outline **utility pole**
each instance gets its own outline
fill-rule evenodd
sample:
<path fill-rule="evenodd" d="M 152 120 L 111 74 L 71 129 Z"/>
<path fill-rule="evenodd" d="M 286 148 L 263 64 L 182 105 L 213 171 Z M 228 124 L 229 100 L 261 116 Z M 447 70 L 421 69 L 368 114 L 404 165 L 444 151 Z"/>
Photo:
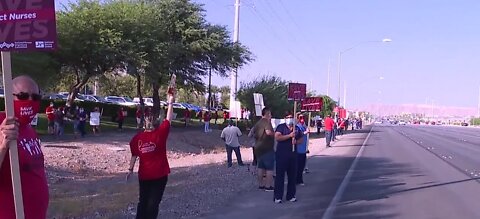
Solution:
<path fill-rule="evenodd" d="M 338 105 L 342 104 L 340 103 L 341 87 L 341 60 L 342 52 L 339 52 L 338 57 L 338 85 Z"/>
<path fill-rule="evenodd" d="M 230 97 L 230 112 L 233 112 L 235 105 L 237 91 L 237 87 L 238 83 L 237 84 L 238 72 L 238 68 L 236 68 L 232 71 L 231 76 Z M 239 32 L 240 12 L 240 0 L 235 0 L 235 10 L 234 31 L 233 42 L 234 44 L 238 43 L 239 39 Z"/>
<path fill-rule="evenodd" d="M 328 62 L 327 77 L 327 86 L 326 95 L 329 96 L 330 86 L 330 69 L 331 65 L 331 61 L 330 57 Z"/>
<path fill-rule="evenodd" d="M 344 82 L 344 94 L 343 103 L 343 107 L 346 108 L 346 101 L 347 91 L 346 82 Z"/>

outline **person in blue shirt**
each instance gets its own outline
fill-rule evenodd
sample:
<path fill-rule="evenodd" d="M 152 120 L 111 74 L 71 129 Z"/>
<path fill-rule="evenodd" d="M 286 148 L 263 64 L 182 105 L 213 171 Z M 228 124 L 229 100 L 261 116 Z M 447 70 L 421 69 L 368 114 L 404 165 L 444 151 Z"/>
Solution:
<path fill-rule="evenodd" d="M 303 177 L 303 173 L 306 166 L 307 150 L 308 135 L 307 135 L 309 132 L 308 128 L 305 123 L 303 116 L 299 116 L 299 123 L 297 124 L 297 128 L 299 132 L 303 133 L 302 139 L 303 140 L 298 143 L 296 148 L 297 154 L 297 176 L 296 181 L 297 185 L 304 185 Z"/>
<path fill-rule="evenodd" d="M 277 145 L 275 153 L 276 169 L 276 173 L 274 191 L 274 203 L 282 203 L 284 191 L 284 187 L 285 173 L 287 173 L 288 182 L 287 189 L 286 199 L 291 202 L 297 202 L 296 195 L 297 163 L 297 156 L 296 145 L 303 142 L 303 133 L 297 129 L 294 130 L 294 121 L 292 115 L 288 115 L 285 119 L 285 123 L 278 125 L 275 131 L 275 140 L 277 141 Z"/>

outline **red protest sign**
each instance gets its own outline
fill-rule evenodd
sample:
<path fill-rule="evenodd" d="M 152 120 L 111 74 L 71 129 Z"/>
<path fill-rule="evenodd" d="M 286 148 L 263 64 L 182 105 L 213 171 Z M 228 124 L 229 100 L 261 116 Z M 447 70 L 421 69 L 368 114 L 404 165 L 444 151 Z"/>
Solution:
<path fill-rule="evenodd" d="M 303 100 L 306 96 L 306 84 L 294 83 L 289 83 L 288 92 L 288 99 L 291 100 Z"/>
<path fill-rule="evenodd" d="M 0 51 L 8 51 L 45 50 L 54 50 L 57 46 L 57 39 L 55 13 L 55 7 L 54 0 L 2 0 L 0 3 Z"/>
<path fill-rule="evenodd" d="M 343 119 L 347 117 L 347 113 L 346 109 L 340 109 L 339 116 L 339 117 Z"/>
<path fill-rule="evenodd" d="M 321 111 L 323 105 L 323 101 L 322 97 L 308 97 L 301 101 L 301 111 L 313 112 L 316 111 Z"/>

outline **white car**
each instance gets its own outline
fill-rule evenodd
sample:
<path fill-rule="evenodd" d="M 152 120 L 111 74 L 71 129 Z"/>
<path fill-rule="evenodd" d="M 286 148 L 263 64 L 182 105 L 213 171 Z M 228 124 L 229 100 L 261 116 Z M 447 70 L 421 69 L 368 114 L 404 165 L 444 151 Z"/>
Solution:
<path fill-rule="evenodd" d="M 124 106 L 135 106 L 139 105 L 129 98 L 127 97 L 109 96 L 104 99 L 115 104 L 121 105 Z"/>
<path fill-rule="evenodd" d="M 153 98 L 143 98 L 144 102 L 145 105 L 148 106 L 152 107 L 154 103 L 153 100 Z M 136 104 L 140 104 L 140 99 L 137 97 L 136 96 L 133 100 L 133 102 L 138 103 Z"/>
<path fill-rule="evenodd" d="M 399 121 L 398 125 L 406 125 L 406 122 L 402 120 L 400 121 Z"/>

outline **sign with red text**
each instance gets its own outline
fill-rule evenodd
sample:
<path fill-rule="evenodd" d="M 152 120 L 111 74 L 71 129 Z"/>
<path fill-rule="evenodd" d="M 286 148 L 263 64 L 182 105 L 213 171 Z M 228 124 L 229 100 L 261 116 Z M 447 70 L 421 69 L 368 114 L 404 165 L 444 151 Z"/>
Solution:
<path fill-rule="evenodd" d="M 294 83 L 289 83 L 288 90 L 288 100 L 296 100 L 294 101 L 303 100 L 306 96 L 306 84 Z"/>
<path fill-rule="evenodd" d="M 312 112 L 322 111 L 321 110 L 323 105 L 323 101 L 322 97 L 306 97 L 301 103 L 301 111 Z"/>
<path fill-rule="evenodd" d="M 339 110 L 339 117 L 343 119 L 347 118 L 347 113 L 346 109 L 343 109 L 343 108 Z"/>
<path fill-rule="evenodd" d="M 57 38 L 54 0 L 0 0 L 0 51 L 30 51 L 35 50 L 40 51 L 57 49 Z"/>

